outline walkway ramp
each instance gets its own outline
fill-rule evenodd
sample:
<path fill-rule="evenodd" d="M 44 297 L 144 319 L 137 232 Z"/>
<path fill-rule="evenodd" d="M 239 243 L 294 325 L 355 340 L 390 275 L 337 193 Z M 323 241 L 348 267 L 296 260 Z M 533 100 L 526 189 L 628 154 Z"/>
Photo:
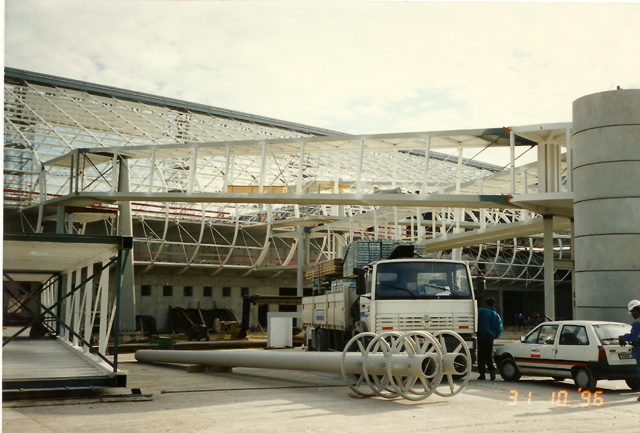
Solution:
<path fill-rule="evenodd" d="M 2 379 L 3 393 L 14 391 L 63 389 L 72 388 L 107 387 L 126 387 L 126 374 L 121 372 L 114 373 L 112 367 L 94 355 L 85 353 L 82 348 L 76 347 L 58 338 L 43 338 L 41 339 L 16 339 L 4 347 L 2 355 L 3 372 Z"/>

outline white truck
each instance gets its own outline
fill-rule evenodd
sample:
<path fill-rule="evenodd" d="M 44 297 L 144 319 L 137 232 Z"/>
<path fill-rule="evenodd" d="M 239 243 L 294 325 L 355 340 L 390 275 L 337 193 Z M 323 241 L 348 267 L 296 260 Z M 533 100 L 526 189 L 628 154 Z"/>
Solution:
<path fill-rule="evenodd" d="M 318 351 L 329 350 L 342 350 L 351 337 L 362 332 L 408 331 L 425 330 L 432 332 L 440 330 L 452 330 L 461 335 L 467 342 L 474 361 L 476 345 L 474 336 L 477 325 L 477 308 L 470 269 L 466 262 L 462 261 L 416 258 L 397 258 L 376 261 L 355 269 L 356 278 L 336 278 L 331 281 L 331 289 L 323 294 L 303 298 L 303 324 L 306 328 L 306 346 Z"/>

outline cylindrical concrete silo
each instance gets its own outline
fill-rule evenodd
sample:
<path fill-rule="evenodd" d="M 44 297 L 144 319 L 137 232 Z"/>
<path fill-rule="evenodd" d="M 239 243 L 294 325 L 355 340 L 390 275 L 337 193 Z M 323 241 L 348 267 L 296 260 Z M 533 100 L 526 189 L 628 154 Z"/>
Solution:
<path fill-rule="evenodd" d="M 575 260 L 575 319 L 629 321 L 626 308 L 629 300 L 640 298 L 640 90 L 619 90 L 588 95 L 573 102 L 573 161 Z"/>

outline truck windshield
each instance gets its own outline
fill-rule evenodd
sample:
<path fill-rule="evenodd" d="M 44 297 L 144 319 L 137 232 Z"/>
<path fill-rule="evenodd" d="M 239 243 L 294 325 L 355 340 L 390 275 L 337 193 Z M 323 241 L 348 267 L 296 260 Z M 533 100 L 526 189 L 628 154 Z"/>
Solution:
<path fill-rule="evenodd" d="M 463 264 L 443 262 L 399 262 L 380 263 L 377 267 L 376 280 L 376 299 L 471 299 L 471 288 L 467 273 L 467 268 Z"/>

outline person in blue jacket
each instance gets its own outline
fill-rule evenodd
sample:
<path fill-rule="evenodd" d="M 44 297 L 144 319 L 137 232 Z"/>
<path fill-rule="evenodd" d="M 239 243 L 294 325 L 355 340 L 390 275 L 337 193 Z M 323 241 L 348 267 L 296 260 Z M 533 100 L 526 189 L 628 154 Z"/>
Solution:
<path fill-rule="evenodd" d="M 518 329 L 524 329 L 525 327 L 525 318 L 523 314 L 521 313 L 519 313 L 516 318 L 516 322 L 518 327 Z"/>
<path fill-rule="evenodd" d="M 630 343 L 633 347 L 631 354 L 632 358 L 636 359 L 637 370 L 638 378 L 640 379 L 640 300 L 631 300 L 628 305 L 629 314 L 633 317 L 634 321 L 632 327 L 631 332 L 627 334 L 619 336 L 619 341 L 621 346 L 627 345 L 625 343 Z M 640 397 L 638 397 L 637 401 L 640 401 Z"/>
<path fill-rule="evenodd" d="M 495 308 L 495 300 L 492 296 L 486 299 L 487 307 L 478 309 L 478 329 L 477 333 L 478 349 L 478 366 L 480 375 L 477 380 L 486 380 L 485 373 L 485 366 L 489 370 L 491 381 L 495 380 L 496 376 L 496 368 L 493 363 L 492 357 L 493 351 L 493 341 L 501 336 L 503 329 L 502 321 Z"/>

